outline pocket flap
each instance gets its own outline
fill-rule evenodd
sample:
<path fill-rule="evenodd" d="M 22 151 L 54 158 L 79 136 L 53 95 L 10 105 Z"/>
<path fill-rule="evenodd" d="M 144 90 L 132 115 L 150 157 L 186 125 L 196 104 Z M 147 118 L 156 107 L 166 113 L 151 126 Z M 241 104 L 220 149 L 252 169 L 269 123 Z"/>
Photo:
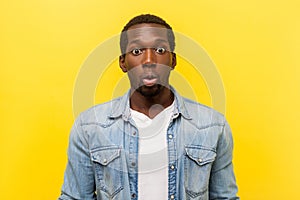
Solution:
<path fill-rule="evenodd" d="M 114 148 L 116 147 L 112 148 L 105 148 L 93 150 L 91 152 L 91 160 L 105 166 L 107 165 L 115 159 L 120 156 L 120 149 L 118 147 Z"/>
<path fill-rule="evenodd" d="M 199 165 L 201 166 L 206 164 L 209 163 L 213 162 L 215 159 L 216 155 L 215 151 L 211 150 L 207 148 L 199 147 L 186 147 L 185 150 L 188 157 L 194 161 Z"/>

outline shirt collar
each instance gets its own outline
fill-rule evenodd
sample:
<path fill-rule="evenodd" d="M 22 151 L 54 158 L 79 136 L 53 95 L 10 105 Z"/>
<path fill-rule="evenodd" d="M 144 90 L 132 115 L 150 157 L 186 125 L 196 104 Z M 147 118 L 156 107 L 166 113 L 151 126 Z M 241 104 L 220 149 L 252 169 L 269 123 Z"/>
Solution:
<path fill-rule="evenodd" d="M 130 117 L 130 105 L 129 101 L 130 93 L 130 89 L 126 94 L 119 98 L 115 100 L 111 101 L 112 106 L 112 110 L 109 116 L 109 118 L 117 118 L 121 116 L 126 121 L 128 121 Z M 170 88 L 174 95 L 175 106 L 174 111 L 173 118 L 177 118 L 180 115 L 187 119 L 191 119 L 191 118 L 185 104 L 184 99 L 181 95 L 179 95 L 175 89 L 171 86 L 170 87 Z"/>

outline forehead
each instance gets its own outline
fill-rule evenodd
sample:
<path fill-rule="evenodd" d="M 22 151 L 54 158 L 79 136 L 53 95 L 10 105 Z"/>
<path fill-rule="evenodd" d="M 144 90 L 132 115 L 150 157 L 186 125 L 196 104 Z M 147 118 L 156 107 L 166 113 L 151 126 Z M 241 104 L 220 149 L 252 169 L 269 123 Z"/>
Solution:
<path fill-rule="evenodd" d="M 168 41 L 167 30 L 163 25 L 150 23 L 144 23 L 140 24 L 134 25 L 129 28 L 127 32 L 128 41 L 129 43 L 134 40 L 138 40 L 148 42 L 146 41 L 151 41 L 159 39 Z"/>

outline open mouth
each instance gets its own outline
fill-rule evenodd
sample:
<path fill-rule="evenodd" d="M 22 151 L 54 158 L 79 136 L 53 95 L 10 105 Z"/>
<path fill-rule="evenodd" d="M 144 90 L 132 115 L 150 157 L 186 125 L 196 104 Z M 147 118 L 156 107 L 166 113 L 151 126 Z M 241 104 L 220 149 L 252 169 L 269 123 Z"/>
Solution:
<path fill-rule="evenodd" d="M 142 77 L 142 82 L 144 86 L 146 86 L 150 87 L 156 84 L 157 84 L 158 80 L 158 76 L 154 74 L 147 74 Z"/>

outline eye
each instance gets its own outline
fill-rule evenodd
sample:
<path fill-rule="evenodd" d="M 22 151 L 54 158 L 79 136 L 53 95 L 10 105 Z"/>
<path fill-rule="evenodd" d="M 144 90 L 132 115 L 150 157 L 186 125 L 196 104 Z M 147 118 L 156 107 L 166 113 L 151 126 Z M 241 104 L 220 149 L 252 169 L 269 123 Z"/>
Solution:
<path fill-rule="evenodd" d="M 155 48 L 155 52 L 159 54 L 164 54 L 166 51 L 166 49 L 162 47 L 157 47 L 159 48 Z"/>
<path fill-rule="evenodd" d="M 142 53 L 142 49 L 141 49 L 136 48 L 132 50 L 131 53 L 136 56 L 141 54 Z"/>

